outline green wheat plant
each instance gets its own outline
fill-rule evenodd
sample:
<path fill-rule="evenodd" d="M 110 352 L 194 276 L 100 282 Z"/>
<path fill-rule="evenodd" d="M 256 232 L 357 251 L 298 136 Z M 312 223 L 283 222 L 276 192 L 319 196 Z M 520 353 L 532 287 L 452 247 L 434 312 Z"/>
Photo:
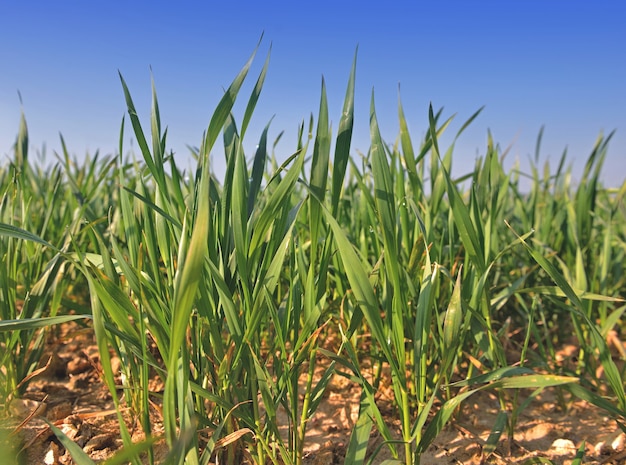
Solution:
<path fill-rule="evenodd" d="M 14 148 L 14 158 L 0 172 L 0 298 L 0 402 L 4 408 L 12 399 L 23 395 L 30 381 L 44 370 L 46 361 L 42 360 L 47 330 L 52 325 L 88 317 L 89 310 L 68 302 L 68 289 L 75 271 L 68 265 L 66 252 L 75 237 L 74 245 L 85 248 L 85 242 L 81 240 L 83 221 L 87 214 L 84 206 L 78 203 L 65 183 L 66 179 L 62 166 L 58 163 L 49 170 L 31 163 L 29 159 L 29 142 L 26 120 L 22 113 L 19 131 Z M 64 315 L 69 305 L 82 315 Z"/>
<path fill-rule="evenodd" d="M 442 136 L 454 130 L 455 118 L 428 108 L 425 137 L 419 142 L 411 135 L 400 98 L 398 102 L 399 137 L 390 145 L 381 136 L 373 91 L 369 111 L 370 146 L 365 155 L 351 152 L 355 110 L 356 54 L 351 67 L 338 126 L 334 131 L 324 78 L 317 113 L 298 124 L 296 145 L 283 151 L 280 134 L 271 145 L 269 120 L 259 136 L 249 131 L 269 68 L 269 53 L 252 84 L 248 83 L 257 50 L 222 95 L 193 154 L 195 167 L 184 169 L 169 148 L 154 82 L 148 132 L 123 77 L 119 75 L 128 116 L 122 120 L 117 155 L 87 157 L 83 164 L 71 159 L 63 141 L 58 163 L 48 176 L 25 160 L 26 132 L 20 129 L 14 162 L 0 173 L 3 313 L 1 317 L 3 397 L 14 396 L 25 386 L 19 384 L 40 362 L 43 337 L 38 327 L 80 317 L 62 304 L 81 282 L 89 299 L 89 313 L 101 359 L 104 378 L 117 409 L 123 449 L 113 462 L 156 463 L 155 444 L 164 442 L 169 451 L 165 463 L 207 465 L 211 463 L 303 464 L 311 425 L 334 376 L 346 377 L 360 389 L 359 413 L 347 445 L 345 464 L 377 463 L 384 448 L 390 457 L 386 463 L 415 464 L 472 395 L 488 389 L 496 394 L 500 411 L 483 449 L 485 459 L 504 439 L 512 442 L 520 412 L 545 389 L 557 389 L 564 409 L 573 398 L 588 400 L 625 427 L 624 352 L 612 353 L 615 335 L 623 331 L 626 182 L 620 189 L 604 189 L 600 175 L 610 136 L 598 138 L 577 184 L 564 152 L 555 170 L 548 164 L 539 172 L 541 132 L 529 173 L 505 168 L 505 154 L 488 133 L 486 150 L 470 172 L 454 176 L 455 143 L 480 114 L 480 109 L 459 126 L 448 148 L 440 150 Z M 561 346 L 573 340 L 581 350 L 575 364 L 563 363 L 557 356 Z M 123 143 L 129 122 L 140 153 L 125 156 Z M 379 401 L 388 392 L 399 428 L 393 428 Z M 213 171 L 216 156 L 223 156 L 225 175 L 219 180 Z M 91 464 L 89 457 L 74 448 L 75 459 Z M 134 444 L 132 431 L 142 430 L 145 440 Z M 112 356 L 121 360 L 119 373 L 112 370 Z M 236 110 L 249 87 L 241 118 Z M 379 432 L 383 444 L 373 444 L 373 431 Z M 48 213 L 23 216 L 36 207 Z M 251 139 L 255 152 L 245 153 Z M 531 392 L 522 403 L 520 392 Z"/>

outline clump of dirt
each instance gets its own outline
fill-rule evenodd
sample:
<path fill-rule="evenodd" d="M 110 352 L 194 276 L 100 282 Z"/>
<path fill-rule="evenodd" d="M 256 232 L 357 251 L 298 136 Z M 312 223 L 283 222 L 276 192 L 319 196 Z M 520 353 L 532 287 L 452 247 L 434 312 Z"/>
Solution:
<path fill-rule="evenodd" d="M 117 415 L 122 415 L 135 442 L 144 438 L 137 421 L 126 411 L 117 411 L 103 382 L 99 357 L 91 329 L 68 324 L 48 342 L 46 368 L 29 386 L 23 398 L 14 400 L 9 407 L 11 418 L 0 427 L 0 448 L 11 448 L 18 452 L 22 464 L 64 465 L 73 463 L 70 454 L 52 432 L 45 419 L 60 429 L 96 462 L 110 457 L 122 446 Z M 459 412 L 422 456 L 420 464 L 522 464 L 531 459 L 541 457 L 558 464 L 570 464 L 584 442 L 585 456 L 583 463 L 593 464 L 626 463 L 625 435 L 602 411 L 583 401 L 569 399 L 567 411 L 562 408 L 562 399 L 558 399 L 553 391 L 546 391 L 534 400 L 519 415 L 512 439 L 504 432 L 495 449 L 487 456 L 485 446 L 500 410 L 498 399 L 491 393 L 485 391 L 468 398 Z M 359 387 L 344 377 L 335 376 L 315 415 L 308 424 L 305 463 L 309 465 L 343 464 L 352 429 L 358 418 L 361 391 Z M 379 434 L 373 429 L 369 450 L 370 454 L 378 451 L 373 463 L 379 463 L 392 457 Z M 380 402 L 390 407 L 381 409 L 390 428 L 400 437 L 399 422 L 389 400 L 381 398 Z M 150 414 L 154 435 L 163 435 L 160 412 L 156 407 Z M 162 439 L 155 447 L 155 462 L 163 461 L 167 451 Z M 525 400 L 521 392 L 518 405 Z M 120 364 L 114 357 L 113 364 Z M 278 422 L 286 424 L 286 418 Z"/>

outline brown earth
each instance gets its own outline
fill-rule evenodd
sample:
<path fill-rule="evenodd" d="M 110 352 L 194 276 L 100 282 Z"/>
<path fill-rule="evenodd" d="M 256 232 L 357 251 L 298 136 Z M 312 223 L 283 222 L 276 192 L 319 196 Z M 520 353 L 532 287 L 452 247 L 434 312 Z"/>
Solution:
<path fill-rule="evenodd" d="M 95 462 L 110 457 L 121 445 L 118 420 L 109 392 L 102 381 L 98 354 L 91 329 L 79 329 L 74 325 L 67 325 L 62 333 L 49 342 L 46 368 L 30 385 L 24 397 L 10 404 L 12 418 L 0 426 L 0 448 L 12 445 L 21 452 L 24 464 L 74 464 L 69 454 L 56 438 L 43 418 L 54 424 L 83 449 Z M 562 410 L 563 400 L 556 397 L 555 391 L 545 391 L 520 413 L 512 442 L 503 434 L 494 452 L 488 456 L 483 453 L 483 447 L 493 427 L 499 408 L 498 399 L 491 393 L 484 391 L 469 398 L 458 413 L 421 458 L 421 464 L 513 464 L 538 463 L 537 458 L 549 459 L 556 464 L 570 464 L 582 443 L 586 450 L 583 463 L 598 464 L 626 464 L 625 435 L 603 411 L 583 401 L 566 400 L 567 411 Z M 306 465 L 343 464 L 351 430 L 358 417 L 360 389 L 342 376 L 335 376 L 325 397 L 307 428 Z M 399 424 L 389 401 L 381 398 L 382 411 L 392 431 L 399 432 Z M 123 412 L 134 440 L 142 440 L 139 423 L 129 418 L 128 412 Z M 152 415 L 153 435 L 162 434 L 159 411 L 156 404 Z M 375 451 L 383 440 L 373 428 L 369 451 Z M 392 458 L 387 448 L 383 446 L 373 462 L 379 463 Z M 165 455 L 165 447 L 162 440 L 156 447 L 156 462 Z M 163 388 L 155 378 L 153 389 L 157 391 Z M 8 457 L 1 449 L 0 457 Z M 2 431 L 6 441 L 2 445 Z M 525 393 L 520 393 L 519 404 Z"/>

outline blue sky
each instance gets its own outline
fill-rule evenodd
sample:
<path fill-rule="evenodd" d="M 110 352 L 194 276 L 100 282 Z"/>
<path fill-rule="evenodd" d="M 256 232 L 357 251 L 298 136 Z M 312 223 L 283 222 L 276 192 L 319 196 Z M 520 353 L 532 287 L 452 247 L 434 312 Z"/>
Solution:
<path fill-rule="evenodd" d="M 451 135 L 483 104 L 486 109 L 457 142 L 453 164 L 458 174 L 472 169 L 476 157 L 485 153 L 488 128 L 502 148 L 513 145 L 506 161 L 510 164 L 518 157 L 523 165 L 533 153 L 540 126 L 545 125 L 542 158 L 556 164 L 565 146 L 578 174 L 599 133 L 615 130 L 603 176 L 608 185 L 619 185 L 626 179 L 626 29 L 626 3 L 606 0 L 579 2 L 516 1 L 364 2 L 342 1 L 290 2 L 144 2 L 26 1 L 4 3 L 0 18 L 0 157 L 11 156 L 21 110 L 18 89 L 22 96 L 33 153 L 46 144 L 48 160 L 60 150 L 59 131 L 63 134 L 70 152 L 80 158 L 85 152 L 115 152 L 125 105 L 117 70 L 127 81 L 141 117 L 146 121 L 150 110 L 150 67 L 156 82 L 163 125 L 168 126 L 168 142 L 183 167 L 189 158 L 186 144 L 198 146 L 218 100 L 265 33 L 243 96 L 246 100 L 271 44 L 271 62 L 265 86 L 246 139 L 251 151 L 264 126 L 272 119 L 270 141 L 283 129 L 286 133 L 276 150 L 282 159 L 294 151 L 298 124 L 318 110 L 322 74 L 326 82 L 333 130 L 337 128 L 352 59 L 358 44 L 355 123 L 352 151 L 366 152 L 369 145 L 369 101 L 373 87 L 383 139 L 392 144 L 398 134 L 397 103 L 399 83 L 404 108 L 415 143 L 422 138 L 427 127 L 428 104 L 444 109 L 444 116 L 457 115 L 450 130 Z M 236 118 L 241 119 L 243 106 L 235 107 Z M 218 165 L 224 157 L 218 151 L 213 155 Z"/>

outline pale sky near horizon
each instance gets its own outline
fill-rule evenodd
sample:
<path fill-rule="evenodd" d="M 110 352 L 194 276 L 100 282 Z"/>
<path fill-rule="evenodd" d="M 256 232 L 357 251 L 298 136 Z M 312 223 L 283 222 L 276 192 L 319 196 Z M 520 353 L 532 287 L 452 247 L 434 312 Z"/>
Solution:
<path fill-rule="evenodd" d="M 60 150 L 59 132 L 63 134 L 70 152 L 79 158 L 87 152 L 115 153 L 121 124 L 126 108 L 117 70 L 125 77 L 148 133 L 151 68 L 160 102 L 162 125 L 168 127 L 168 147 L 173 150 L 181 166 L 191 165 L 186 145 L 197 146 L 223 91 L 245 63 L 263 33 L 263 39 L 234 116 L 240 123 L 246 101 L 271 45 L 270 64 L 265 86 L 246 138 L 249 158 L 263 128 L 273 116 L 269 140 L 286 131 L 275 152 L 280 159 L 293 153 L 299 123 L 312 113 L 317 118 L 322 74 L 327 85 L 330 117 L 336 134 L 352 60 L 358 44 L 353 153 L 366 152 L 369 146 L 369 104 L 373 87 L 382 137 L 392 144 L 398 133 L 397 103 L 399 83 L 405 112 L 416 146 L 428 127 L 428 104 L 444 109 L 444 117 L 457 114 L 449 132 L 450 137 L 482 105 L 486 108 L 456 143 L 453 162 L 457 175 L 472 170 L 477 157 L 485 153 L 488 129 L 503 149 L 512 144 L 507 163 L 519 158 L 523 165 L 534 155 L 536 138 L 541 126 L 545 125 L 541 163 L 548 159 L 555 166 L 565 147 L 579 174 L 599 133 L 617 130 L 610 144 L 603 178 L 608 185 L 621 185 L 626 178 L 626 3 L 609 0 L 557 2 L 537 1 L 396 1 L 372 3 L 351 1 L 283 2 L 133 2 L 27 1 L 4 3 L 0 9 L 0 157 L 11 157 L 22 107 L 29 127 L 32 156 L 46 144 L 48 161 Z M 130 148 L 130 124 L 126 121 L 125 151 Z M 224 157 L 217 149 L 213 156 L 218 166 Z"/>

